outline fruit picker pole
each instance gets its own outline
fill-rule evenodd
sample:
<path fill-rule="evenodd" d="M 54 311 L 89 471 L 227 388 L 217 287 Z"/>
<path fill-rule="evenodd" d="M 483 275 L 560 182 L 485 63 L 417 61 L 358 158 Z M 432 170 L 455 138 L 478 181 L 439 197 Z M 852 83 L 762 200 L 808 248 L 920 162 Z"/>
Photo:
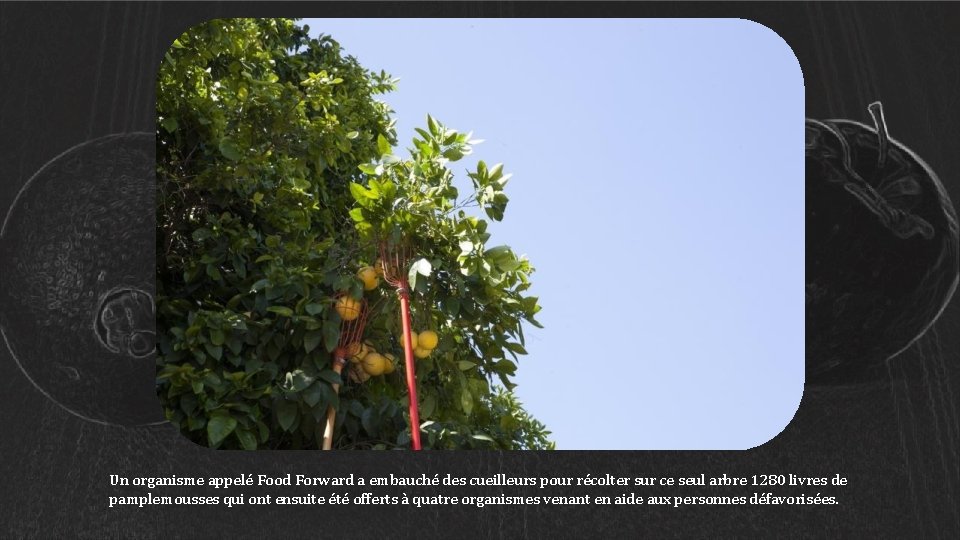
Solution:
<path fill-rule="evenodd" d="M 387 242 L 380 242 L 380 263 L 383 268 L 383 278 L 391 285 L 397 289 L 397 294 L 400 298 L 400 321 L 403 332 L 403 354 L 407 377 L 407 390 L 410 400 L 410 438 L 414 450 L 420 450 L 420 415 L 417 403 L 417 382 L 413 354 L 413 337 L 410 328 L 410 283 L 407 279 L 407 266 L 410 261 L 409 257 L 408 246 L 404 244 L 388 246 Z"/>
<path fill-rule="evenodd" d="M 410 290 L 406 272 L 409 259 L 406 245 L 390 245 L 386 242 L 380 242 L 379 248 L 384 279 L 397 290 L 400 305 L 405 361 L 405 371 L 408 390 L 412 448 L 416 450 L 421 450 L 420 427 L 415 371 L 415 365 L 410 316 Z"/>
<path fill-rule="evenodd" d="M 414 450 L 421 450 L 420 431 L 420 424 L 418 410 L 418 403 L 415 372 L 415 362 L 412 344 L 409 298 L 409 287 L 406 279 L 401 278 L 397 290 L 400 302 L 402 329 L 404 337 L 405 371 L 409 397 L 409 413 L 410 417 L 412 446 Z"/>

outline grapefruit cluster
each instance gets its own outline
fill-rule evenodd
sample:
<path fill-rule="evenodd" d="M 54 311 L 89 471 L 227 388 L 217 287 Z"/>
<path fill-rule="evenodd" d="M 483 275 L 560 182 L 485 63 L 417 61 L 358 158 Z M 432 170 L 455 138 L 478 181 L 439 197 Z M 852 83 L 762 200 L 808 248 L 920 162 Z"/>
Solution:
<path fill-rule="evenodd" d="M 356 382 L 363 383 L 371 377 L 392 373 L 396 370 L 397 360 L 394 354 L 378 352 L 370 341 L 353 343 L 348 349 L 348 358 L 352 365 L 350 372 L 351 378 Z M 411 331 L 411 341 L 415 358 L 422 359 L 428 358 L 439 343 L 439 336 L 433 330 L 424 330 L 420 332 Z M 335 309 L 343 321 L 353 321 L 360 316 L 361 302 L 345 294 L 338 297 L 335 303 Z M 380 279 L 383 275 L 383 264 L 378 260 L 374 266 L 364 266 L 357 271 L 357 278 L 362 282 L 365 291 L 375 290 L 380 284 Z M 400 335 L 400 346 L 405 346 L 404 336 Z"/>
<path fill-rule="evenodd" d="M 390 353 L 381 353 L 376 350 L 371 342 L 368 341 L 363 343 L 354 343 L 348 348 L 349 360 L 353 365 L 351 372 L 358 382 L 364 382 L 373 376 L 377 376 L 391 373 L 395 371 L 396 367 L 396 359 L 394 355 Z"/>
<path fill-rule="evenodd" d="M 414 354 L 417 358 L 422 359 L 429 357 L 433 350 L 437 347 L 439 340 L 438 336 L 433 330 L 425 330 L 420 332 L 411 331 L 411 343 L 414 350 Z M 406 347 L 404 336 L 400 336 L 401 346 Z"/>

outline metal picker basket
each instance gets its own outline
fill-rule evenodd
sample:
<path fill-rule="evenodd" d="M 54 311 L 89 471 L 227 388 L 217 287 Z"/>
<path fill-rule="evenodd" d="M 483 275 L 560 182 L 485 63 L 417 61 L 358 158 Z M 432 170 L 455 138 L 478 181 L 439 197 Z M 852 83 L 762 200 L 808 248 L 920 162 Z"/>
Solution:
<path fill-rule="evenodd" d="M 366 324 L 372 310 L 369 304 L 365 298 L 352 301 L 356 302 L 356 307 L 350 306 L 343 309 L 348 313 L 355 313 L 355 316 L 351 319 L 342 318 L 340 330 L 340 334 L 337 347 L 334 351 L 334 363 L 345 361 L 351 354 L 351 348 L 358 346 L 361 342 Z M 350 298 L 345 294 L 340 294 L 335 297 L 338 302 L 342 298 Z"/>
<path fill-rule="evenodd" d="M 407 272 L 409 268 L 411 256 L 411 249 L 406 242 L 390 243 L 383 241 L 379 245 L 380 262 L 384 280 L 393 287 L 399 289 L 408 289 Z"/>
<path fill-rule="evenodd" d="M 347 364 L 347 359 L 358 350 L 361 345 L 364 330 L 371 314 L 380 302 L 376 302 L 372 307 L 364 297 L 358 300 L 342 293 L 335 296 L 335 304 L 339 307 L 338 311 L 342 311 L 341 316 L 341 325 L 338 343 L 333 352 L 333 369 L 337 374 L 342 376 L 343 367 Z M 323 449 L 328 450 L 332 448 L 333 434 L 335 423 L 336 411 L 331 405 L 327 411 L 327 418 L 323 440 Z M 334 383 L 333 388 L 335 392 L 339 393 L 339 385 Z"/>

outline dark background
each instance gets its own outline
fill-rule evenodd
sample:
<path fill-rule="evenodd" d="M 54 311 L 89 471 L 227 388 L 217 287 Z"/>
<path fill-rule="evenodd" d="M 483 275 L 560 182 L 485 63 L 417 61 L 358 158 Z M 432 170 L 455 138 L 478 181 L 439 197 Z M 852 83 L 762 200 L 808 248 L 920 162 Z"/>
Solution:
<path fill-rule="evenodd" d="M 0 537 L 101 537 L 350 536 L 586 536 L 741 536 L 746 535 L 956 538 L 960 532 L 960 487 L 957 397 L 960 393 L 959 303 L 955 298 L 932 332 L 890 364 L 886 380 L 865 384 L 808 388 L 794 421 L 773 441 L 747 452 L 530 452 L 424 453 L 216 452 L 192 445 L 168 425 L 126 428 L 84 422 L 45 398 L 27 381 L 4 346 L 0 348 Z M 51 158 L 83 141 L 111 133 L 154 130 L 154 74 L 165 49 L 180 32 L 205 18 L 246 16 L 661 17 L 740 17 L 760 22 L 779 33 L 795 51 L 805 75 L 808 117 L 868 120 L 866 105 L 882 99 L 892 136 L 907 143 L 937 171 L 955 202 L 960 200 L 960 5 L 948 3 L 615 3 L 603 4 L 357 3 L 116 3 L 0 3 L 0 211 L 4 212 L 22 185 Z M 651 507 L 443 507 L 417 510 L 409 507 L 184 507 L 106 508 L 108 494 L 137 494 L 146 490 L 111 488 L 108 476 L 233 476 L 244 473 L 279 475 L 288 472 L 316 475 L 428 475 L 489 476 L 499 473 L 516 476 L 667 476 L 785 474 L 849 477 L 847 488 L 821 487 L 821 493 L 839 496 L 840 506 L 655 508 Z M 254 488 L 208 491 L 218 495 L 254 494 Z M 709 490 L 672 489 L 670 494 L 710 494 Z M 471 494 L 520 494 L 519 490 L 496 489 Z M 619 495 L 618 489 L 593 489 L 595 494 Z M 179 489 L 180 493 L 203 494 L 202 489 Z M 173 493 L 158 487 L 156 495 Z"/>

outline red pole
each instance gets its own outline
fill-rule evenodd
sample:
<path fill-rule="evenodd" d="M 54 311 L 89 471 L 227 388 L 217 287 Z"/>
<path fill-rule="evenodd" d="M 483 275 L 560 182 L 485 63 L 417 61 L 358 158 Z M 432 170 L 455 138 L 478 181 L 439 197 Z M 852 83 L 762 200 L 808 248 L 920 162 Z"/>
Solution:
<path fill-rule="evenodd" d="M 415 372 L 415 361 L 413 353 L 409 305 L 409 293 L 405 282 L 398 289 L 400 299 L 402 328 L 404 335 L 404 347 L 406 371 L 406 377 L 409 395 L 409 411 L 411 427 L 412 446 L 414 450 L 421 450 L 420 433 L 420 423 L 419 419 Z"/>

